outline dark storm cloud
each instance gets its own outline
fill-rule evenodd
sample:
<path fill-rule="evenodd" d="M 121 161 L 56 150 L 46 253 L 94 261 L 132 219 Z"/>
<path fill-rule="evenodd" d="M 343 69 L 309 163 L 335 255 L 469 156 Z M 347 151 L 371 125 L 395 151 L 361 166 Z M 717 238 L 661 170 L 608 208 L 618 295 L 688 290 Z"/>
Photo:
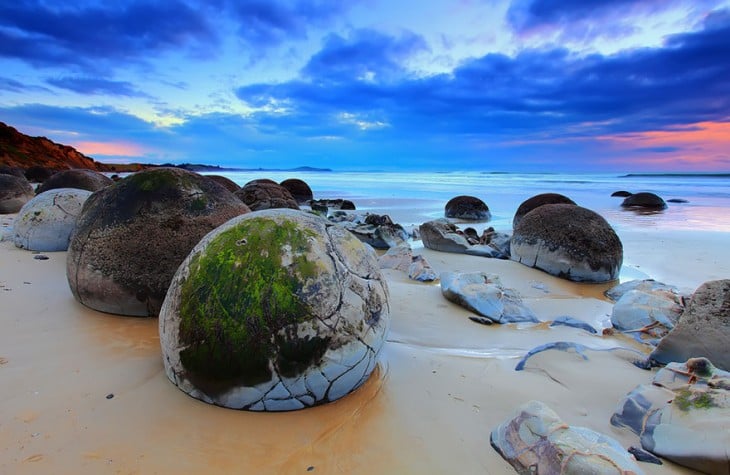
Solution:
<path fill-rule="evenodd" d="M 149 97 L 141 92 L 131 83 L 124 81 L 117 81 L 98 78 L 78 77 L 62 77 L 60 78 L 52 78 L 45 80 L 49 85 L 86 95 L 103 95 L 133 97 Z"/>
<path fill-rule="evenodd" d="M 370 32 L 356 32 L 349 38 L 331 37 L 303 69 L 300 79 L 280 84 L 257 84 L 238 88 L 237 97 L 254 105 L 286 104 L 291 113 L 260 117 L 269 127 L 310 126 L 301 130 L 319 134 L 327 133 L 328 127 L 342 126 L 335 113 L 344 112 L 387 122 L 393 134 L 469 134 L 496 135 L 550 130 L 553 136 L 658 129 L 679 123 L 727 119 L 730 108 L 730 61 L 730 22 L 726 13 L 718 12 L 708 18 L 707 27 L 701 31 L 672 36 L 662 48 L 647 48 L 606 56 L 576 57 L 566 50 L 527 50 L 513 57 L 500 54 L 491 54 L 465 62 L 452 73 L 420 78 L 409 77 L 401 64 L 425 46 L 418 37 L 407 35 L 389 38 Z M 372 68 L 375 73 L 373 81 L 361 76 Z"/>

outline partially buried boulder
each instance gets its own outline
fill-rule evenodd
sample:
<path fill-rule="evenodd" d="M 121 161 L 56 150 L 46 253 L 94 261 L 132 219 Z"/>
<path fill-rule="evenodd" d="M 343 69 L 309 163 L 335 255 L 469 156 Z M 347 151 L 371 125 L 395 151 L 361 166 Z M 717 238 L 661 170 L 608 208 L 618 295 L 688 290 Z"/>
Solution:
<path fill-rule="evenodd" d="M 613 474 L 617 475 L 638 474 L 644 473 L 638 466 L 632 455 L 615 440 L 607 436 L 587 428 L 567 425 L 551 408 L 539 401 L 530 401 L 517 409 L 514 414 L 491 432 L 490 441 L 492 446 L 519 474 L 582 475 L 586 474 L 605 475 Z"/>
<path fill-rule="evenodd" d="M 52 189 L 63 188 L 73 188 L 86 190 L 94 192 L 110 185 L 115 182 L 112 179 L 96 171 L 84 169 L 71 169 L 57 172 L 42 183 L 36 191 L 39 194 Z"/>
<path fill-rule="evenodd" d="M 84 305 L 100 311 L 131 316 L 157 316 L 173 275 L 177 268 L 190 251 L 205 234 L 232 218 L 250 210 L 235 196 L 213 181 L 195 173 L 176 168 L 156 168 L 131 175 L 113 185 L 95 193 L 86 201 L 71 240 L 67 257 L 67 279 L 75 298 Z"/>
<path fill-rule="evenodd" d="M 556 193 L 543 193 L 531 197 L 520 204 L 513 218 L 513 228 L 516 228 L 523 217 L 528 213 L 538 207 L 548 204 L 570 204 L 575 205 L 576 203 L 566 196 Z"/>
<path fill-rule="evenodd" d="M 316 216 L 300 211 L 279 209 L 254 212 L 232 220 L 208 235 L 196 246 L 177 271 L 160 314 L 160 336 L 166 374 L 175 385 L 193 397 L 224 407 L 257 411 L 283 411 L 301 409 L 341 398 L 364 383 L 372 372 L 389 327 L 388 291 L 374 252 L 344 229 Z"/>
<path fill-rule="evenodd" d="M 623 249 L 621 241 L 607 221 L 596 213 L 583 207 L 567 204 L 548 204 L 539 207 L 525 215 L 514 230 L 511 242 L 511 258 L 530 267 L 538 268 L 550 274 L 573 281 L 594 282 L 606 282 L 618 278 L 623 258 Z"/>
<path fill-rule="evenodd" d="M 13 228 L 13 240 L 16 247 L 36 251 L 67 251 L 71 234 L 75 228 L 78 216 L 81 212 L 83 204 L 92 193 L 86 190 L 66 188 L 60 188 L 47 191 L 36 196 L 23 206 L 16 217 Z"/>
<path fill-rule="evenodd" d="M 621 206 L 625 208 L 634 208 L 656 210 L 662 210 L 668 207 L 667 206 L 666 202 L 656 194 L 647 192 L 639 192 L 631 195 L 625 198 L 622 203 Z"/>
<path fill-rule="evenodd" d="M 446 203 L 445 208 L 445 217 L 451 218 L 475 221 L 486 221 L 491 218 L 491 214 L 487 205 L 480 199 L 473 196 L 462 195 L 453 198 Z"/>
<path fill-rule="evenodd" d="M 313 192 L 306 182 L 300 179 L 295 178 L 291 178 L 283 181 L 279 184 L 289 191 L 298 204 L 303 204 L 313 199 Z"/>
<path fill-rule="evenodd" d="M 252 211 L 281 208 L 300 209 L 296 201 L 288 190 L 275 182 L 267 179 L 259 179 L 246 184 L 234 194 L 242 200 Z"/>
<path fill-rule="evenodd" d="M 17 213 L 22 207 L 26 203 L 32 199 L 35 195 L 33 188 L 25 178 L 7 174 L 0 174 L 0 214 L 6 214 Z"/>
<path fill-rule="evenodd" d="M 730 342 L 730 279 L 705 282 L 697 289 L 673 330 L 661 340 L 654 351 L 650 354 L 650 359 L 656 363 L 665 364 L 672 362 L 680 362 L 695 357 L 704 357 L 710 359 L 714 365 L 726 371 L 730 371 L 730 351 L 728 351 L 728 342 Z"/>

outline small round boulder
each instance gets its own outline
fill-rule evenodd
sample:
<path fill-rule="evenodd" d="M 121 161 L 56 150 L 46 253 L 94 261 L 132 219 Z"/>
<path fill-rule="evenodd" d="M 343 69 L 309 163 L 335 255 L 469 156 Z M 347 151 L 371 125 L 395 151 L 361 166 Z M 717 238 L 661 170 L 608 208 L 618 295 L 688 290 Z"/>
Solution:
<path fill-rule="evenodd" d="M 564 204 L 547 204 L 534 209 L 525 215 L 514 230 L 511 242 L 511 258 L 527 266 L 540 269 L 550 274 L 573 281 L 588 282 L 606 282 L 618 278 L 623 258 L 623 250 L 621 241 L 607 221 L 595 212 L 576 205 Z"/>
<path fill-rule="evenodd" d="M 39 194 L 52 189 L 63 188 L 73 188 L 87 190 L 92 192 L 97 191 L 114 183 L 112 179 L 96 171 L 85 169 L 70 169 L 57 172 L 46 180 L 38 187 L 37 192 Z"/>
<path fill-rule="evenodd" d="M 200 400 L 229 408 L 257 411 L 285 411 L 305 408 L 341 398 L 364 383 L 374 368 L 389 327 L 388 291 L 374 252 L 343 228 L 303 211 L 278 209 L 254 212 L 233 219 L 209 234 L 196 246 L 177 271 L 160 313 L 160 337 L 166 374 L 181 390 Z"/>
<path fill-rule="evenodd" d="M 525 215 L 536 208 L 543 205 L 550 204 L 566 204 L 575 205 L 576 203 L 566 196 L 558 193 L 543 193 L 531 197 L 524 201 L 518 208 L 513 219 L 513 228 L 516 228 L 523 217 Z"/>
<path fill-rule="evenodd" d="M 298 204 L 303 204 L 313 199 L 313 192 L 306 182 L 300 179 L 295 178 L 291 178 L 283 181 L 279 184 L 289 191 Z"/>
<path fill-rule="evenodd" d="M 453 198 L 446 203 L 445 210 L 445 217 L 450 218 L 477 221 L 487 221 L 491 218 L 491 214 L 487 205 L 479 198 L 472 196 L 461 195 Z"/>
<path fill-rule="evenodd" d="M 6 214 L 17 213 L 22 207 L 25 204 L 32 199 L 35 195 L 33 188 L 26 178 L 8 174 L 0 174 L 0 214 Z"/>
<path fill-rule="evenodd" d="M 199 174 L 176 168 L 156 168 L 133 174 L 106 188 L 92 194 L 86 202 L 71 238 L 67 258 L 67 278 L 74 297 L 84 305 L 103 312 L 133 316 L 157 316 L 173 275 L 182 261 L 203 236 L 230 219 L 250 210 L 223 187 Z"/>
<path fill-rule="evenodd" d="M 240 189 L 241 187 L 229 178 L 221 175 L 204 175 L 208 178 L 216 182 L 221 185 L 229 191 L 234 193 Z"/>
<path fill-rule="evenodd" d="M 234 193 L 253 211 L 257 211 L 266 209 L 285 208 L 298 210 L 299 206 L 288 190 L 277 183 L 267 179 L 258 179 L 250 182 L 246 184 L 239 190 Z"/>
<path fill-rule="evenodd" d="M 84 203 L 92 193 L 86 190 L 67 188 L 60 188 L 47 191 L 36 196 L 25 204 L 18 213 L 13 226 L 14 232 L 13 240 L 16 247 L 29 250 L 50 252 L 67 250 L 70 238 Z"/>
<path fill-rule="evenodd" d="M 627 197 L 622 202 L 621 206 L 625 208 L 638 208 L 660 210 L 667 208 L 666 202 L 656 194 L 648 192 L 640 192 Z"/>

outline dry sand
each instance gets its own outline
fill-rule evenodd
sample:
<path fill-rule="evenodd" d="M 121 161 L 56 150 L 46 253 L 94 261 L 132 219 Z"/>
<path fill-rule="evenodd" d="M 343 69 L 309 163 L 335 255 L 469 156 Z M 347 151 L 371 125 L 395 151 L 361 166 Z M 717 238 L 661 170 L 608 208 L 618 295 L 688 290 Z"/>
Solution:
<path fill-rule="evenodd" d="M 83 307 L 73 299 L 65 279 L 65 252 L 47 253 L 49 260 L 35 260 L 33 253 L 17 249 L 6 238 L 0 246 L 0 474 L 217 473 L 509 474 L 515 471 L 489 446 L 489 432 L 519 405 L 531 399 L 543 400 L 569 424 L 586 426 L 616 438 L 626 447 L 639 444 L 634 435 L 612 427 L 608 421 L 620 398 L 635 386 L 650 380 L 652 374 L 629 363 L 637 356 L 627 351 L 591 351 L 587 362 L 574 353 L 547 351 L 530 359 L 524 372 L 513 371 L 518 359 L 536 345 L 561 340 L 580 342 L 594 348 L 639 347 L 623 337 L 597 337 L 572 328 L 539 326 L 482 326 L 468 320 L 469 313 L 443 299 L 438 284 L 415 283 L 396 271 L 385 271 L 390 285 L 392 328 L 377 370 L 363 388 L 335 403 L 292 413 L 264 414 L 230 410 L 204 404 L 179 391 L 164 375 L 155 320 L 107 315 Z M 629 232 L 620 234 L 626 249 L 624 273 L 627 279 L 646 275 L 692 290 L 706 280 L 730 276 L 726 233 Z M 513 262 L 420 250 L 437 271 L 486 271 L 499 274 L 505 286 L 516 288 L 543 321 L 566 314 L 606 328 L 612 305 L 601 296 L 607 285 L 573 284 Z M 663 466 L 640 464 L 647 474 L 693 473 L 666 461 Z M 6 231 L 13 216 L 2 216 L 0 222 Z"/>

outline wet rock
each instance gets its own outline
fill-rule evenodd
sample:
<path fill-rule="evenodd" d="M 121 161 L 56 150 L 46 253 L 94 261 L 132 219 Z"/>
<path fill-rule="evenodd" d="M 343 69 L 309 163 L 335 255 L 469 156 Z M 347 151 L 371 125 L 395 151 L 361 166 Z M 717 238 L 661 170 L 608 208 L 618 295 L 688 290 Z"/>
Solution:
<path fill-rule="evenodd" d="M 730 341 L 730 279 L 705 282 L 697 289 L 673 330 L 659 342 L 655 350 L 651 353 L 650 358 L 653 362 L 661 364 L 683 361 L 693 357 L 705 357 L 709 359 L 719 368 L 730 371 L 730 353 L 727 346 Z"/>
<path fill-rule="evenodd" d="M 491 214 L 487 205 L 480 199 L 473 196 L 462 195 L 453 198 L 446 203 L 445 208 L 445 217 L 451 218 L 475 221 L 486 221 L 491 219 Z"/>
<path fill-rule="evenodd" d="M 611 194 L 611 197 L 628 197 L 632 195 L 632 193 L 628 191 L 620 190 L 622 191 L 616 191 Z"/>
<path fill-rule="evenodd" d="M 446 299 L 496 323 L 539 322 L 532 311 L 524 304 L 519 296 L 513 289 L 505 288 L 497 275 L 480 272 L 467 273 L 445 272 L 440 275 L 442 294 Z"/>
<path fill-rule="evenodd" d="M 5 174 L 0 174 L 0 214 L 7 214 L 16 213 L 21 209 L 23 205 L 29 201 L 35 196 L 35 192 L 27 179 L 13 175 Z"/>
<path fill-rule="evenodd" d="M 352 201 L 344 199 L 322 199 L 320 200 L 311 200 L 310 205 L 312 209 L 319 208 L 323 208 L 333 210 L 339 210 L 352 211 L 356 210 L 355 204 Z"/>
<path fill-rule="evenodd" d="M 689 203 L 689 201 L 685 199 L 674 198 L 666 200 L 667 204 L 668 203 L 680 204 Z"/>
<path fill-rule="evenodd" d="M 224 176 L 218 175 L 203 175 L 210 179 L 214 181 L 225 188 L 229 191 L 234 193 L 242 188 L 232 180 Z"/>
<path fill-rule="evenodd" d="M 56 173 L 47 179 L 36 189 L 37 195 L 49 190 L 61 188 L 73 188 L 85 190 L 93 192 L 104 188 L 114 183 L 110 178 L 96 171 L 84 169 L 71 169 L 69 170 L 63 170 Z"/>
<path fill-rule="evenodd" d="M 246 184 L 239 190 L 234 193 L 253 211 L 268 209 L 286 208 L 298 210 L 299 206 L 288 190 L 277 183 L 267 179 L 258 179 Z"/>
<path fill-rule="evenodd" d="M 639 192 L 631 195 L 624 199 L 621 206 L 627 208 L 639 208 L 661 210 L 667 208 L 667 206 L 664 200 L 656 194 L 647 192 Z"/>
<path fill-rule="evenodd" d="M 730 373 L 717 369 L 705 358 L 693 358 L 683 363 L 671 363 L 657 372 L 651 384 L 640 385 L 623 398 L 611 419 L 614 426 L 627 428 L 639 436 L 643 449 L 679 464 L 705 473 L 718 474 L 727 474 L 730 466 L 730 433 L 727 429 L 727 422 L 730 418 Z"/>
<path fill-rule="evenodd" d="M 344 229 L 309 213 L 285 209 L 255 212 L 233 219 L 209 234 L 196 246 L 177 271 L 160 313 L 160 335 L 166 374 L 182 391 L 206 402 L 230 408 L 258 411 L 286 411 L 312 406 L 341 398 L 364 383 L 373 370 L 390 322 L 387 285 L 378 268 L 376 254 Z"/>
<path fill-rule="evenodd" d="M 660 289 L 658 290 L 631 290 L 623 294 L 615 304 L 612 311 L 611 320 L 613 326 L 623 332 L 629 332 L 637 341 L 655 345 L 673 329 L 684 309 L 682 297 L 675 292 Z"/>
<path fill-rule="evenodd" d="M 438 275 L 425 258 L 421 255 L 412 256 L 411 262 L 408 268 L 408 275 L 410 279 L 422 282 L 432 282 L 438 279 Z"/>
<path fill-rule="evenodd" d="M 536 195 L 524 201 L 518 208 L 513 219 L 513 228 L 516 228 L 519 223 L 526 214 L 535 209 L 543 205 L 550 204 L 570 204 L 575 205 L 576 203 L 566 196 L 556 193 L 545 193 Z"/>
<path fill-rule="evenodd" d="M 493 448 L 521 474 L 558 474 L 562 475 L 605 474 L 626 475 L 643 473 L 631 455 L 614 439 L 587 428 L 567 425 L 551 408 L 539 401 L 530 401 L 517 409 L 513 415 L 491 432 L 490 441 Z"/>
<path fill-rule="evenodd" d="M 463 235 L 457 233 L 458 228 L 446 219 L 440 219 L 420 224 L 419 231 L 423 243 L 426 248 L 444 252 L 464 253 L 471 246 L 467 240 Z"/>
<path fill-rule="evenodd" d="M 299 205 L 303 204 L 313 199 L 313 192 L 307 183 L 301 179 L 291 178 L 281 182 L 280 185 L 287 189 Z"/>
<path fill-rule="evenodd" d="M 633 280 L 622 283 L 611 288 L 604 292 L 604 295 L 615 302 L 619 300 L 625 293 L 634 290 L 645 292 L 650 292 L 660 291 L 674 293 L 679 295 L 678 289 L 676 287 L 651 279 L 646 279 L 642 280 Z"/>
<path fill-rule="evenodd" d="M 76 226 L 77 219 L 84 203 L 92 193 L 86 190 L 67 188 L 60 188 L 47 191 L 36 196 L 23 206 L 16 217 L 13 228 L 13 241 L 16 247 L 36 251 L 65 251 L 68 247 L 71 234 Z"/>
<path fill-rule="evenodd" d="M 562 316 L 556 318 L 550 323 L 549 327 L 560 326 L 566 326 L 584 330 L 590 333 L 595 334 L 597 333 L 597 330 L 587 323 L 581 320 L 568 316 Z"/>
<path fill-rule="evenodd" d="M 404 242 L 408 239 L 408 234 L 401 225 L 394 223 L 388 215 L 384 215 L 366 214 L 365 216 L 350 215 L 346 220 L 339 221 L 333 216 L 332 222 L 338 222 L 352 233 L 363 242 L 368 244 L 377 249 L 386 249 Z"/>
<path fill-rule="evenodd" d="M 514 371 L 520 371 L 524 370 L 526 364 L 529 359 L 536 354 L 550 350 L 567 351 L 572 350 L 585 360 L 589 360 L 586 351 L 623 351 L 632 353 L 638 356 L 643 356 L 645 353 L 629 348 L 622 347 L 596 348 L 592 348 L 582 344 L 574 342 L 556 341 L 540 345 L 530 350 L 517 364 Z"/>
<path fill-rule="evenodd" d="M 203 236 L 229 219 L 249 211 L 247 207 L 231 193 L 213 181 L 195 173 L 175 168 L 155 168 L 131 175 L 109 187 L 92 194 L 87 200 L 72 235 L 67 257 L 67 279 L 75 298 L 84 305 L 103 312 L 136 316 L 153 316 L 157 315 L 174 273 L 185 257 Z"/>
<path fill-rule="evenodd" d="M 615 232 L 603 217 L 592 211 L 575 205 L 565 204 L 546 204 L 536 208 L 524 216 L 514 230 L 511 242 L 511 259 L 528 266 L 540 269 L 550 274 L 573 281 L 590 282 L 605 282 L 617 279 L 622 264 L 623 256 L 622 244 Z"/>

